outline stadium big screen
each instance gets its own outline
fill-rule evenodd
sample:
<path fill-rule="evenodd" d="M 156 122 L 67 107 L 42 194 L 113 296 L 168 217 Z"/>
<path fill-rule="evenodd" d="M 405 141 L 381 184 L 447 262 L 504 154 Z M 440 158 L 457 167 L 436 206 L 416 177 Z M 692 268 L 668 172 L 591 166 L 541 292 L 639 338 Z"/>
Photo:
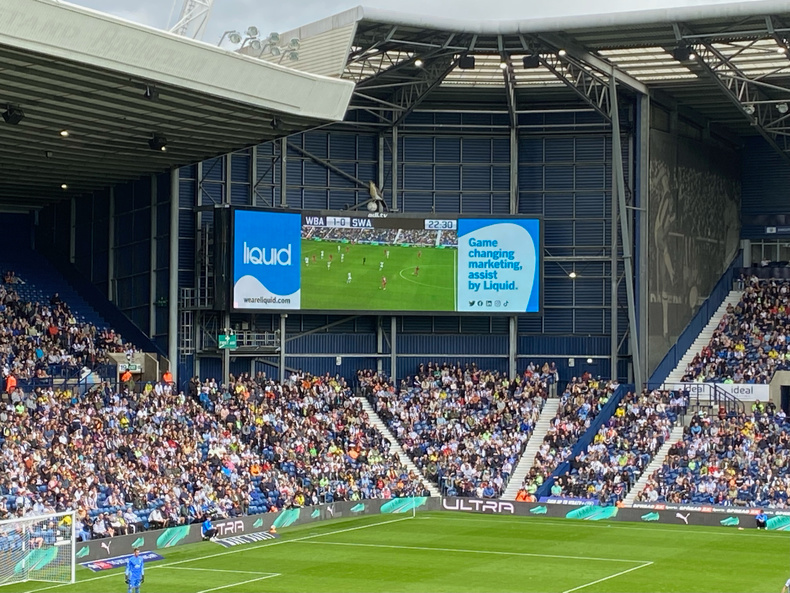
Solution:
<path fill-rule="evenodd" d="M 541 308 L 541 221 L 535 218 L 513 217 L 467 217 L 456 215 L 434 215 L 430 217 L 358 212 L 296 212 L 235 209 L 234 213 L 233 250 L 233 306 L 235 310 L 337 312 L 524 313 L 539 313 Z"/>

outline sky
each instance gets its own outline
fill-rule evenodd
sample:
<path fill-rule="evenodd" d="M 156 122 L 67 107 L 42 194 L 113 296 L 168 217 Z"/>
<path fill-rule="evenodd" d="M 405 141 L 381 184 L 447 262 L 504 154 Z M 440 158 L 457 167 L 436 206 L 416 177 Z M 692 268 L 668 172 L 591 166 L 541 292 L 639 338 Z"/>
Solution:
<path fill-rule="evenodd" d="M 497 0 L 488 2 L 479 0 L 400 0 L 396 3 L 390 0 L 216 0 L 203 41 L 217 43 L 224 32 L 231 30 L 243 31 L 252 24 L 263 33 L 286 31 L 360 5 L 394 10 L 401 12 L 477 20 L 484 19 L 521 19 L 635 10 L 729 3 L 734 0 L 618 0 L 562 0 L 558 2 L 547 2 L 540 0 Z M 106 12 L 132 21 L 164 29 L 178 18 L 184 0 L 67 0 L 73 3 Z"/>

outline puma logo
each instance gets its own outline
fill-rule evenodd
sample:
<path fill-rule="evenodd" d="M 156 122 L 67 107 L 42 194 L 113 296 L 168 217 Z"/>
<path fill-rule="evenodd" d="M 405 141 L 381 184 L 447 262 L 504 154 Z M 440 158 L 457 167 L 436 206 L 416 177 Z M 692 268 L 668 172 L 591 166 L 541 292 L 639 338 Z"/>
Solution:
<path fill-rule="evenodd" d="M 101 548 L 105 549 L 107 553 L 108 557 L 110 553 L 110 547 L 111 541 L 101 542 Z"/>
<path fill-rule="evenodd" d="M 675 516 L 680 519 L 687 525 L 688 525 L 688 517 L 691 515 L 688 512 L 685 516 L 679 512 L 677 512 Z"/>

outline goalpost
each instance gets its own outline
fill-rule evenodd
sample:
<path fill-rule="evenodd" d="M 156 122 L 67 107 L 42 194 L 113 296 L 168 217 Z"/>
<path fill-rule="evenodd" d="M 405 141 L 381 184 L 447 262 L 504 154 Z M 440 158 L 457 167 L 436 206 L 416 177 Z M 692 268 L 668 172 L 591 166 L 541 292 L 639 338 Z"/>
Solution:
<path fill-rule="evenodd" d="M 0 521 L 0 585 L 4 585 L 34 580 L 38 581 L 62 583 L 74 583 L 76 564 L 75 552 L 76 536 L 74 527 L 75 519 L 75 511 L 44 515 Z"/>

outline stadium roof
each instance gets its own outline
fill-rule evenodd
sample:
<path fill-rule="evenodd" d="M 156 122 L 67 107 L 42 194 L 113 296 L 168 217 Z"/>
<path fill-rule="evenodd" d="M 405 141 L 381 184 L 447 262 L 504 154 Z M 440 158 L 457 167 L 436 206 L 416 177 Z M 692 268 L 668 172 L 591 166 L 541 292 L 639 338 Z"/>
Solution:
<path fill-rule="evenodd" d="M 385 10 L 358 7 L 280 35 L 284 38 L 297 37 L 300 41 L 299 61 L 293 67 L 310 72 L 356 81 L 358 87 L 352 107 L 382 111 L 395 105 L 415 107 L 402 99 L 405 88 L 421 77 L 433 81 L 423 85 L 418 102 L 425 106 L 453 109 L 480 96 L 492 97 L 491 90 L 511 87 L 517 104 L 574 97 L 568 79 L 579 80 L 578 73 L 608 74 L 613 70 L 622 86 L 649 94 L 663 103 L 690 107 L 706 121 L 725 125 L 740 134 L 753 134 L 754 124 L 735 99 L 721 89 L 735 77 L 754 82 L 761 87 L 758 96 L 743 95 L 739 98 L 776 104 L 789 98 L 790 58 L 786 50 L 790 35 L 790 3 L 784 0 L 758 0 L 745 2 L 529 20 L 475 21 L 401 14 Z M 460 55 L 474 56 L 474 68 L 460 68 L 458 61 Z M 678 59 L 677 50 L 685 48 L 702 55 L 694 59 Z M 525 68 L 524 57 L 538 53 L 541 62 Z M 506 104 L 506 93 L 498 92 L 500 104 Z M 567 61 L 575 62 L 576 70 L 570 73 Z"/>
<path fill-rule="evenodd" d="M 24 112 L 24 119 L 15 126 L 0 122 L 0 207 L 7 209 L 24 202 L 26 206 L 88 191 L 232 151 L 288 133 L 344 118 L 354 84 L 282 67 L 55 0 L 1 0 L 0 11 L 0 113 L 11 106 Z M 167 151 L 153 151 L 148 144 L 155 133 L 167 138 Z M 159 97 L 152 99 L 144 97 L 147 88 Z"/>

